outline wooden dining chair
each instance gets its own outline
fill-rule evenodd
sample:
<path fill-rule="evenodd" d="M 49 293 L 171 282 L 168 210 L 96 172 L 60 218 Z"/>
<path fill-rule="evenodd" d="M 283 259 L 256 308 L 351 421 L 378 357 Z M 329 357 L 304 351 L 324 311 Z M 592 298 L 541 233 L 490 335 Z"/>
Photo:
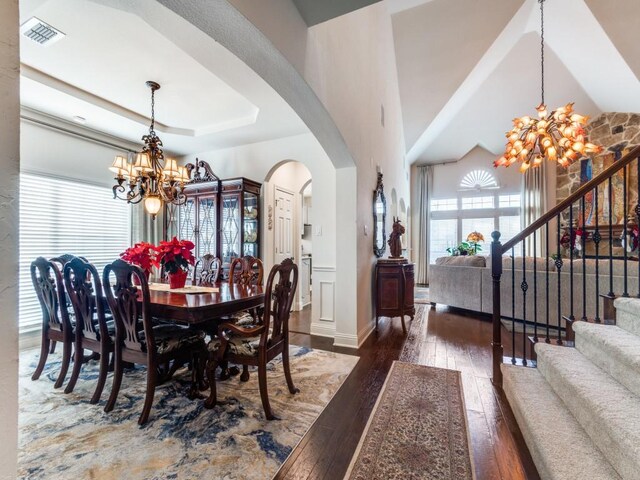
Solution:
<path fill-rule="evenodd" d="M 221 260 L 217 257 L 211 254 L 205 254 L 199 259 L 194 268 L 193 285 L 202 286 L 211 286 L 218 282 L 220 276 L 222 265 Z"/>
<path fill-rule="evenodd" d="M 108 321 L 105 312 L 105 302 L 102 285 L 99 274 L 94 266 L 81 258 L 74 258 L 64 265 L 63 277 L 66 292 L 70 300 L 75 316 L 74 364 L 71 377 L 65 389 L 65 393 L 72 392 L 79 376 L 82 364 L 85 363 L 84 350 L 88 350 L 99 355 L 100 363 L 98 382 L 90 403 L 94 404 L 99 402 L 106 380 L 109 364 L 110 356 L 114 350 L 115 323 L 112 319 Z"/>
<path fill-rule="evenodd" d="M 245 256 L 243 257 L 234 258 L 230 265 L 228 281 L 230 285 L 238 284 L 243 285 L 263 285 L 264 268 L 261 260 L 252 256 Z"/>
<path fill-rule="evenodd" d="M 275 418 L 270 407 L 267 388 L 267 364 L 277 356 L 282 353 L 282 361 L 287 385 L 291 395 L 299 392 L 292 382 L 289 361 L 289 335 L 288 322 L 298 280 L 298 267 L 291 259 L 286 259 L 280 264 L 273 267 L 268 278 L 265 294 L 264 313 L 261 323 L 248 326 L 240 326 L 233 323 L 223 323 L 219 329 L 219 337 L 214 339 L 208 344 L 209 356 L 207 371 L 210 387 L 210 394 L 205 403 L 205 407 L 213 408 L 217 402 L 216 384 L 214 375 L 217 365 L 221 362 L 227 361 L 244 365 L 258 366 L 258 375 L 261 398 L 266 417 L 270 420 Z"/>
<path fill-rule="evenodd" d="M 61 368 L 53 388 L 59 388 L 64 382 L 70 362 L 74 339 L 74 329 L 69 317 L 61 272 L 55 263 L 43 257 L 39 257 L 31 263 L 30 269 L 31 279 L 41 307 L 43 316 L 41 350 L 38 366 L 32 376 L 32 380 L 39 379 L 47 360 L 49 354 L 55 341 L 62 343 L 63 347 Z"/>
<path fill-rule="evenodd" d="M 192 360 L 193 385 L 196 384 L 199 360 L 205 354 L 204 332 L 173 324 L 165 323 L 154 325 L 150 312 L 150 293 L 146 277 L 140 268 L 118 259 L 105 267 L 103 274 L 103 282 L 108 304 L 114 317 L 116 329 L 114 378 L 111 392 L 104 411 L 109 412 L 114 408 L 122 381 L 124 362 L 129 362 L 147 365 L 147 388 L 144 406 L 138 422 L 141 426 L 148 420 L 156 386 L 170 378 L 178 367 Z M 170 370 L 161 375 L 159 367 L 174 362 Z M 133 276 L 139 277 L 139 287 L 133 285 Z M 139 317 L 142 317 L 142 331 L 139 326 Z"/>

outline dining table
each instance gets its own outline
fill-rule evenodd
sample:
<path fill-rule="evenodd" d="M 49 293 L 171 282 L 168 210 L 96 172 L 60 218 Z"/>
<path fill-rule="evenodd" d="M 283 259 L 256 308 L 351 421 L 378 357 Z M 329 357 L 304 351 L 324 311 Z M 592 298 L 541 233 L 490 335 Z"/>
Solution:
<path fill-rule="evenodd" d="M 167 283 L 149 283 L 150 303 L 149 307 L 151 316 L 158 319 L 197 327 L 205 324 L 209 327 L 217 327 L 216 323 L 222 322 L 224 318 L 243 311 L 256 309 L 264 304 L 265 295 L 263 285 L 253 285 L 231 284 L 224 281 L 220 281 L 209 287 L 189 286 L 179 289 L 170 289 Z M 229 368 L 226 363 L 221 365 L 220 379 L 224 380 L 239 373 L 239 369 L 235 367 Z M 189 398 L 202 398 L 196 391 L 209 387 L 199 371 L 199 388 L 193 385 L 189 394 Z"/>

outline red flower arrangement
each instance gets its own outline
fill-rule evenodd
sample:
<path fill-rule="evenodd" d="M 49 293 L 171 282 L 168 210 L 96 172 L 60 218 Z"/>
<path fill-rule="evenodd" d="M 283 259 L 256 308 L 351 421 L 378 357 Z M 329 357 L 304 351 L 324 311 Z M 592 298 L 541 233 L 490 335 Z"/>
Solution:
<path fill-rule="evenodd" d="M 140 267 L 148 276 L 151 272 L 155 258 L 154 254 L 155 246 L 146 242 L 140 242 L 131 247 L 130 247 L 120 254 L 121 259 L 129 263 Z"/>
<path fill-rule="evenodd" d="M 188 271 L 189 265 L 195 265 L 195 258 L 192 252 L 195 246 L 193 242 L 186 240 L 179 240 L 175 237 L 170 241 L 161 241 L 159 246 L 155 247 L 156 253 L 154 261 L 154 265 L 159 268 L 163 266 L 168 274 L 176 273 L 180 270 Z"/>

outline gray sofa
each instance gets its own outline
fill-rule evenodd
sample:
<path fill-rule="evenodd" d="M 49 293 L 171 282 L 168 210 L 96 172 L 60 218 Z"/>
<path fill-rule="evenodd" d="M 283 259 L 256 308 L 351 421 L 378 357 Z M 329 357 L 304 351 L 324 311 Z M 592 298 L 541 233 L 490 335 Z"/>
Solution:
<path fill-rule="evenodd" d="M 573 291 L 573 310 L 575 318 L 582 318 L 584 305 L 588 318 L 594 318 L 596 303 L 596 259 L 586 259 L 584 269 L 582 259 L 573 259 L 573 290 L 570 283 L 570 260 L 564 259 L 560 275 L 557 271 L 552 259 L 536 258 L 537 291 L 534 295 L 533 264 L 534 260 L 531 256 L 524 259 L 524 270 L 522 257 L 516 257 L 513 272 L 510 257 L 503 257 L 503 273 L 501 279 L 501 310 L 503 316 L 510 317 L 513 311 L 512 294 L 515 290 L 515 317 L 533 321 L 535 312 L 538 323 L 545 323 L 547 314 L 547 297 L 549 301 L 549 320 L 552 325 L 556 325 L 558 321 L 558 283 L 560 281 L 561 315 L 569 315 L 571 311 L 571 291 Z M 430 266 L 429 298 L 431 302 L 469 310 L 491 314 L 493 310 L 492 293 L 491 258 L 481 256 L 439 257 L 434 265 Z M 613 260 L 613 292 L 619 295 L 623 292 L 624 276 L 624 260 Z M 598 277 L 600 294 L 609 293 L 609 259 L 600 259 Z M 636 296 L 638 291 L 638 263 L 629 261 L 627 278 L 629 295 Z M 524 279 L 528 286 L 525 304 L 521 288 Z M 587 296 L 583 298 L 583 270 L 587 271 L 584 279 Z M 549 268 L 548 295 L 547 290 L 546 271 L 547 261 Z M 600 317 L 603 318 L 603 303 L 600 299 Z M 515 281 L 515 289 L 511 288 Z"/>

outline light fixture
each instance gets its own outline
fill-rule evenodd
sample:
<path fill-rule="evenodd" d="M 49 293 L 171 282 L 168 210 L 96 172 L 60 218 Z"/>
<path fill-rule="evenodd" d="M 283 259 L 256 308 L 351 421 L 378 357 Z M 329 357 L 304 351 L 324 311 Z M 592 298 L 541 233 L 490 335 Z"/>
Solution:
<path fill-rule="evenodd" d="M 521 162 L 520 171 L 525 172 L 531 167 L 537 167 L 546 159 L 556 162 L 563 167 L 567 167 L 587 153 L 599 153 L 603 147 L 588 142 L 585 126 L 589 117 L 580 115 L 573 112 L 573 103 L 569 103 L 565 106 L 548 113 L 545 103 L 544 80 L 544 0 L 538 0 L 540 7 L 541 29 L 541 104 L 536 108 L 538 119 L 527 116 L 513 119 L 514 128 L 505 134 L 508 141 L 503 155 L 493 163 L 495 167 L 503 166 L 508 167 L 516 162 Z"/>
<path fill-rule="evenodd" d="M 162 207 L 163 203 L 169 203 L 177 205 L 183 204 L 186 198 L 183 192 L 184 185 L 190 181 L 190 170 L 177 164 L 176 160 L 171 158 L 165 159 L 162 148 L 163 144 L 155 132 L 155 91 L 161 88 L 159 84 L 149 80 L 146 84 L 151 90 L 151 122 L 148 133 L 142 137 L 144 144 L 142 151 L 136 154 L 132 162 L 120 155 L 116 156 L 109 170 L 115 173 L 117 183 L 113 188 L 114 198 L 118 198 L 133 204 L 143 202 L 145 209 L 154 219 Z M 124 184 L 128 184 L 128 190 Z"/>

